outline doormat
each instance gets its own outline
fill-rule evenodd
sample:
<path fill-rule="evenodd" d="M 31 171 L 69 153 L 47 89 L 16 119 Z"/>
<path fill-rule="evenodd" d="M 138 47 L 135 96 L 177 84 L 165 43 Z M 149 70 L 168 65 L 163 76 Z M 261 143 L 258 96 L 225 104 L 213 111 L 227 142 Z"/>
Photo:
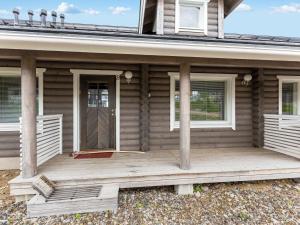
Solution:
<path fill-rule="evenodd" d="M 113 154 L 113 152 L 105 151 L 86 150 L 82 150 L 82 151 L 74 153 L 72 155 L 74 159 L 82 159 L 99 158 L 111 158 Z"/>

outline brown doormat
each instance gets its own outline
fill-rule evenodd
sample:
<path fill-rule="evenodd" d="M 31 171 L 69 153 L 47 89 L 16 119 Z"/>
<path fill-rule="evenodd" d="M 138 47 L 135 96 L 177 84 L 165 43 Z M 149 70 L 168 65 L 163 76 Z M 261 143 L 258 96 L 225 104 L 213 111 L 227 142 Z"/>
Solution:
<path fill-rule="evenodd" d="M 88 150 L 81 150 L 83 151 L 73 153 L 72 155 L 74 159 L 81 159 L 98 158 L 111 158 L 113 154 L 113 152 L 109 151 L 104 151 Z"/>

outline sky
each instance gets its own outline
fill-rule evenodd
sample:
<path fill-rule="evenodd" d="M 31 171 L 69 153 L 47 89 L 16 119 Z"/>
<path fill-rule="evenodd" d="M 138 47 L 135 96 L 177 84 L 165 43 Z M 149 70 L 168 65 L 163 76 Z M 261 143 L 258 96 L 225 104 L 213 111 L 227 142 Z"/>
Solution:
<path fill-rule="evenodd" d="M 53 10 L 66 14 L 66 22 L 74 22 L 92 24 L 108 25 L 131 26 L 137 26 L 139 14 L 139 0 L 52 0 L 0 0 L 0 18 L 12 18 L 12 9 L 16 7 L 20 9 L 21 13 L 21 18 L 27 18 L 27 12 L 29 8 L 35 11 L 34 19 L 39 20 L 39 12 L 41 8 L 47 9 L 49 13 Z M 244 0 L 242 4 L 231 14 L 225 20 L 225 33 L 232 33 L 257 34 L 266 35 L 286 36 L 295 37 L 300 37 L 300 29 L 299 25 L 300 17 L 300 0 Z"/>

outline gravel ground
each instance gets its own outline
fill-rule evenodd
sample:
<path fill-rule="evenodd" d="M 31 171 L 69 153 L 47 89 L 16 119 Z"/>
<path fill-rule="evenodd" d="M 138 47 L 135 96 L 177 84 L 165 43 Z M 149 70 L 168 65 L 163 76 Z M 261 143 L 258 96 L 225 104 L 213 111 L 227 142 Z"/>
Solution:
<path fill-rule="evenodd" d="M 124 190 L 120 192 L 118 213 L 113 214 L 110 212 L 87 214 L 79 214 L 67 216 L 44 217 L 37 219 L 27 219 L 25 214 L 26 208 L 25 203 L 14 203 L 12 198 L 9 197 L 7 181 L 16 176 L 19 171 L 0 171 L 0 224 L 47 224 L 51 225 L 68 224 L 88 225 L 101 224 L 128 224 L 132 225 L 155 224 L 211 224 L 215 225 L 222 224 L 282 224 L 293 225 L 300 224 L 300 185 L 289 180 L 243 183 L 213 184 L 203 185 L 195 185 L 195 194 L 188 196 L 179 196 L 175 195 L 172 187 L 135 189 Z"/>

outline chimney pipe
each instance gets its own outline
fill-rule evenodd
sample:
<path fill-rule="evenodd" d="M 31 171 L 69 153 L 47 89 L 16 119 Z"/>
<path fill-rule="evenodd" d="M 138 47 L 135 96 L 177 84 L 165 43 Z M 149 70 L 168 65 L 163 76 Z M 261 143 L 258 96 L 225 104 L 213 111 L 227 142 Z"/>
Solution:
<path fill-rule="evenodd" d="M 47 11 L 45 9 L 41 9 L 40 15 L 41 21 L 41 26 L 46 27 L 46 23 L 47 23 L 46 19 L 47 15 Z"/>
<path fill-rule="evenodd" d="M 56 26 L 57 13 L 54 11 L 53 10 L 51 14 L 52 16 L 52 25 L 55 26 Z"/>
<path fill-rule="evenodd" d="M 34 14 L 32 10 L 28 10 L 28 25 L 32 26 L 33 24 L 33 16 Z"/>
<path fill-rule="evenodd" d="M 64 28 L 64 24 L 65 16 L 64 14 L 60 14 L 61 24 L 61 28 Z"/>
<path fill-rule="evenodd" d="M 14 18 L 14 25 L 18 25 L 19 23 L 19 18 L 20 10 L 18 8 L 14 8 L 13 10 Z"/>

